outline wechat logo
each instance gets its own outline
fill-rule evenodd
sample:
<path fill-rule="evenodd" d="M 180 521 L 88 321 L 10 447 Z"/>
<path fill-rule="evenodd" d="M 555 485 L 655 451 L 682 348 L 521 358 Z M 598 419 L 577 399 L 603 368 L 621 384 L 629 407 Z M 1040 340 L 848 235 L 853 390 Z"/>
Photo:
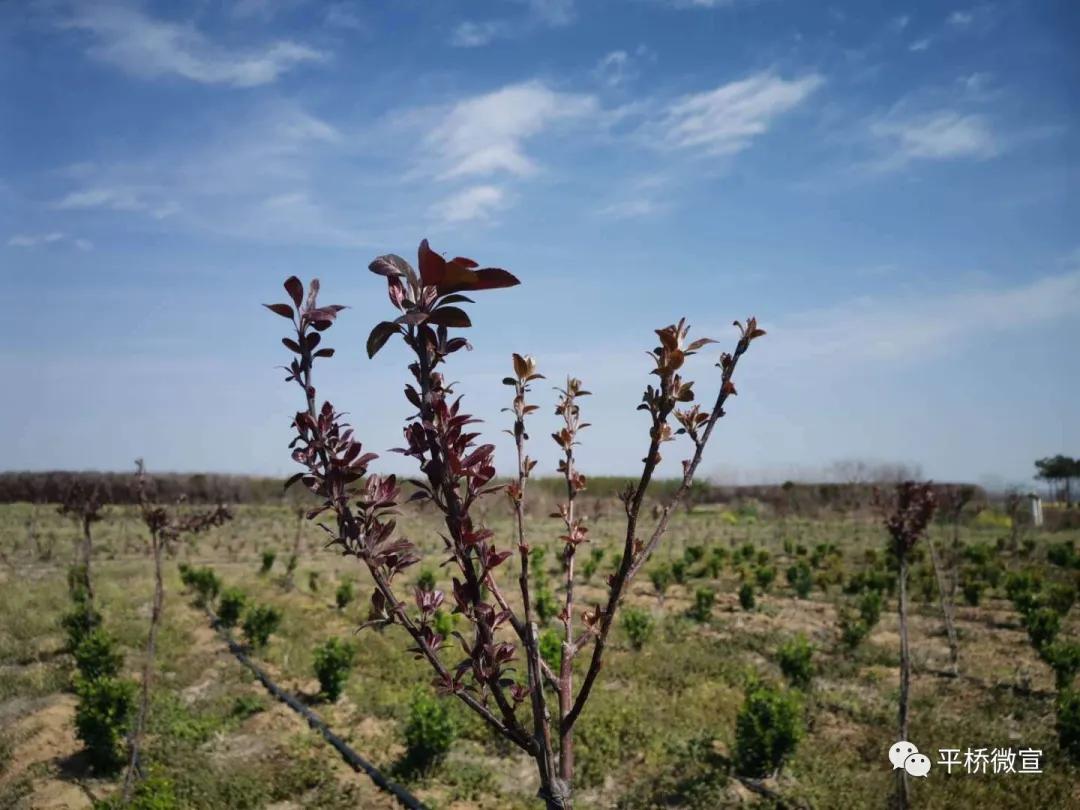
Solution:
<path fill-rule="evenodd" d="M 915 745 L 907 741 L 900 741 L 891 746 L 889 750 L 889 758 L 894 770 L 903 768 L 912 777 L 926 777 L 931 767 L 930 758 L 920 753 Z"/>

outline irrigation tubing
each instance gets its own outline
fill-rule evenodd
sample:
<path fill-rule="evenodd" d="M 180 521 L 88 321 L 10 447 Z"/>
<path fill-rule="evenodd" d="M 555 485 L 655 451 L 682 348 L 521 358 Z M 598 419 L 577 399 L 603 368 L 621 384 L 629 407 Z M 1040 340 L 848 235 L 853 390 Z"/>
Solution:
<path fill-rule="evenodd" d="M 233 655 L 258 678 L 268 692 L 304 718 L 310 727 L 318 732 L 341 756 L 344 761 L 355 771 L 365 773 L 379 788 L 388 793 L 407 810 L 428 810 L 430 809 L 404 788 L 387 778 L 373 765 L 367 761 L 331 730 L 323 720 L 309 708 L 279 686 L 256 664 L 246 654 L 243 647 L 237 643 L 224 631 L 214 613 L 207 609 L 213 627 L 226 642 Z"/>

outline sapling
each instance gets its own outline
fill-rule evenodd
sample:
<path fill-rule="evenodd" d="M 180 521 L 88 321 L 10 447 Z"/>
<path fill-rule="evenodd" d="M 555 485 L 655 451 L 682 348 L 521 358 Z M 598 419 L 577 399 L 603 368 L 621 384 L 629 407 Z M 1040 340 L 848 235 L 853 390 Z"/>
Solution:
<path fill-rule="evenodd" d="M 183 536 L 201 533 L 230 520 L 232 516 L 228 508 L 220 504 L 214 510 L 182 513 L 153 503 L 153 495 L 142 459 L 136 461 L 136 487 L 142 518 L 149 531 L 151 552 L 154 568 L 154 588 L 149 629 L 147 636 L 138 711 L 130 734 L 128 763 L 121 795 L 124 806 L 130 803 L 139 761 L 139 752 L 149 713 L 151 682 L 154 668 L 158 630 L 163 616 L 165 592 L 163 570 L 163 554 L 175 545 Z M 207 578 L 207 588 L 213 587 Z"/>
<path fill-rule="evenodd" d="M 74 599 L 84 610 L 89 624 L 93 624 L 94 611 L 94 593 L 91 572 L 93 549 L 92 525 L 102 519 L 103 504 L 97 486 L 89 487 L 77 482 L 65 493 L 59 512 L 77 521 L 80 527 L 81 535 L 79 546 L 79 562 L 69 573 L 69 589 Z"/>
<path fill-rule="evenodd" d="M 301 482 L 323 502 L 308 513 L 310 519 L 329 512 L 329 541 L 364 563 L 374 582 L 367 625 L 398 625 L 412 638 L 412 652 L 430 663 L 437 691 L 460 699 L 498 734 L 527 753 L 536 762 L 541 796 L 549 810 L 571 809 L 574 771 L 573 734 L 599 676 L 615 614 L 631 583 L 664 538 L 672 512 L 684 501 L 724 405 L 736 392 L 731 376 L 753 340 L 764 334 L 753 318 L 736 325 L 740 333 L 734 352 L 721 354 L 719 390 L 711 411 L 694 404 L 694 385 L 680 375 L 686 360 L 713 341 L 701 339 L 690 342 L 685 321 L 657 330 L 660 345 L 650 352 L 657 380 L 647 386 L 640 407 L 649 419 L 648 444 L 639 478 L 621 493 L 627 523 L 621 553 L 601 601 L 578 613 L 571 601 L 561 606 L 560 662 L 544 661 L 536 618 L 525 517 L 525 487 L 535 462 L 525 454 L 526 419 L 536 408 L 526 402 L 530 384 L 537 379 L 535 362 L 523 354 L 513 357 L 513 436 L 517 452 L 517 474 L 506 488 L 495 483 L 494 445 L 478 443 L 474 423 L 439 367 L 469 343 L 449 330 L 469 327 L 472 321 L 460 305 L 473 302 L 464 293 L 516 286 L 519 279 L 502 269 L 484 268 L 463 257 L 448 261 L 431 250 L 425 239 L 419 248 L 419 272 L 395 254 L 378 257 L 369 268 L 385 278 L 396 318 L 378 323 L 368 336 L 367 351 L 373 357 L 392 337 L 401 340 L 412 356 L 405 396 L 416 412 L 406 421 L 404 446 L 397 450 L 418 463 L 422 477 L 413 480 L 413 499 L 430 502 L 444 519 L 446 562 L 452 572 L 451 601 L 468 626 L 458 639 L 466 658 L 457 665 L 444 650 L 449 641 L 434 628 L 434 614 L 447 598 L 443 591 L 415 588 L 411 608 L 395 588 L 395 578 L 421 558 L 415 544 L 396 534 L 395 514 L 402 495 L 396 477 L 368 473 L 376 454 L 366 452 L 330 401 L 319 404 L 313 378 L 315 361 L 334 355 L 321 342 L 343 308 L 318 304 L 319 282 L 314 279 L 306 290 L 295 276 L 284 283 L 291 302 L 266 306 L 291 322 L 296 331 L 282 342 L 293 355 L 285 379 L 302 389 L 305 406 L 294 418 L 293 459 L 305 468 L 286 483 Z M 510 597 L 496 575 L 514 550 L 499 548 L 479 517 L 481 499 L 505 488 L 515 514 L 519 596 Z M 639 530 L 639 518 L 664 445 L 681 434 L 689 438 L 692 447 L 675 490 L 657 509 L 655 525 L 648 531 Z M 562 551 L 584 541 L 584 526 L 569 507 L 581 482 L 559 431 L 569 489 Z M 512 661 L 524 658 L 524 681 L 510 677 Z M 544 685 L 551 686 L 559 704 L 553 717 Z M 589 657 L 583 667 L 572 666 L 579 653 Z M 584 673 L 574 689 L 573 674 Z"/>
<path fill-rule="evenodd" d="M 909 557 L 917 542 L 925 533 L 936 507 L 936 498 L 931 484 L 906 481 L 897 485 L 893 497 L 887 501 L 875 491 L 875 497 L 885 513 L 884 523 L 891 539 L 891 549 L 898 563 L 897 577 L 899 594 L 898 607 L 900 646 L 900 680 L 898 722 L 899 740 L 908 740 L 911 665 L 908 634 L 908 595 L 907 590 Z M 898 768 L 898 799 L 901 810 L 908 806 L 906 771 Z"/>

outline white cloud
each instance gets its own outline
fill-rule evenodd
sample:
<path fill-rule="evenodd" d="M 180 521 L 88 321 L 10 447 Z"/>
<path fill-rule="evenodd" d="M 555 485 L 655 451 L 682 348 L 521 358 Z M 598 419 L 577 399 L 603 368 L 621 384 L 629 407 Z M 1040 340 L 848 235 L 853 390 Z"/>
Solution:
<path fill-rule="evenodd" d="M 958 11 L 951 13 L 947 19 L 948 24 L 958 27 L 965 27 L 971 24 L 975 18 L 973 11 Z"/>
<path fill-rule="evenodd" d="M 580 119 L 597 111 L 596 100 L 590 96 L 555 92 L 537 81 L 511 85 L 494 92 L 466 99 L 454 105 L 425 141 L 436 156 L 441 168 L 437 172 L 440 179 L 470 176 L 481 176 L 504 172 L 520 176 L 530 175 L 537 170 L 537 165 L 524 151 L 525 143 L 558 123 Z"/>
<path fill-rule="evenodd" d="M 743 80 L 729 83 L 710 91 L 683 97 L 670 105 L 659 124 L 663 141 L 668 147 L 697 148 L 714 155 L 730 155 L 746 149 L 754 138 L 766 132 L 776 118 L 798 106 L 825 82 L 821 75 L 811 74 L 789 81 L 767 73 L 760 73 Z"/>
<path fill-rule="evenodd" d="M 901 15 L 894 18 L 890 21 L 890 27 L 895 31 L 900 32 L 907 28 L 910 22 L 910 17 L 907 15 Z"/>
<path fill-rule="evenodd" d="M 913 52 L 927 51 L 930 46 L 931 42 L 930 38 L 922 38 L 912 42 L 909 46 L 909 50 Z"/>
<path fill-rule="evenodd" d="M 897 120 L 895 116 L 871 122 L 870 133 L 887 147 L 889 153 L 878 168 L 897 168 L 913 160 L 987 159 L 1001 152 L 1001 147 L 991 131 L 987 121 L 982 116 L 945 110 Z"/>
<path fill-rule="evenodd" d="M 432 207 L 431 213 L 444 223 L 449 224 L 488 219 L 497 210 L 502 207 L 505 201 L 505 194 L 501 188 L 491 185 L 478 185 L 466 189 L 449 197 Z"/>
<path fill-rule="evenodd" d="M 87 239 L 69 236 L 63 232 L 53 232 L 39 234 L 20 234 L 14 235 L 8 239 L 7 246 L 28 249 L 57 244 L 69 244 L 83 251 L 93 250 L 93 244 Z"/>
<path fill-rule="evenodd" d="M 903 359 L 915 362 L 926 352 L 947 352 L 956 342 L 984 335 L 1019 330 L 1030 330 L 1049 322 L 1080 316 L 1080 270 L 1045 276 L 1013 287 L 971 289 L 914 299 L 887 302 L 868 300 L 850 302 L 841 308 L 805 313 L 784 323 L 769 326 L 770 356 L 801 366 L 810 359 L 842 358 L 846 361 L 864 359 L 888 361 Z"/>
<path fill-rule="evenodd" d="M 573 22 L 576 16 L 573 0 L 522 0 L 528 9 L 524 16 L 514 19 L 501 19 L 482 21 L 464 21 L 455 28 L 451 40 L 452 46 L 468 48 L 485 46 L 496 40 L 523 36 L 539 28 L 556 28 L 566 26 Z"/>
<path fill-rule="evenodd" d="M 71 192 L 54 204 L 55 208 L 65 210 L 103 208 L 120 211 L 140 211 L 149 207 L 140 199 L 135 189 L 120 187 L 94 187 Z"/>
<path fill-rule="evenodd" d="M 665 206 L 648 197 L 640 196 L 633 199 L 622 200 L 602 207 L 597 212 L 600 216 L 614 220 L 637 219 L 648 217 L 656 214 L 664 210 Z"/>
<path fill-rule="evenodd" d="M 611 51 L 601 58 L 593 70 L 594 77 L 599 81 L 611 87 L 617 87 L 635 79 L 639 74 L 639 66 L 642 60 L 655 61 L 656 57 L 654 53 L 644 45 L 639 45 L 632 54 L 622 49 Z"/>
<path fill-rule="evenodd" d="M 59 22 L 61 27 L 85 31 L 94 39 L 87 52 L 91 57 L 115 66 L 138 77 L 150 79 L 166 76 L 177 76 L 201 83 L 251 87 L 271 83 L 301 63 L 324 61 L 328 55 L 304 45 L 287 40 L 277 41 L 245 52 L 223 47 L 211 41 L 191 24 L 153 19 L 135 8 L 120 4 L 107 3 L 79 6 Z"/>

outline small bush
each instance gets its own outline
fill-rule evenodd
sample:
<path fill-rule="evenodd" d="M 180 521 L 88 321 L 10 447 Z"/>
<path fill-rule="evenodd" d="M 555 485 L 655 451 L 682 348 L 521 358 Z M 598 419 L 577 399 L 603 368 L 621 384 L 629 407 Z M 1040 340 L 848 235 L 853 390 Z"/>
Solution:
<path fill-rule="evenodd" d="M 970 606 L 978 606 L 980 602 L 983 589 L 983 585 L 981 581 L 973 577 L 969 576 L 964 578 L 962 586 L 963 595 L 966 603 Z"/>
<path fill-rule="evenodd" d="M 243 623 L 243 632 L 250 645 L 255 648 L 265 647 L 269 640 L 270 635 L 277 630 L 281 619 L 281 613 L 272 606 L 257 605 L 250 608 L 245 615 Z"/>
<path fill-rule="evenodd" d="M 421 772 L 427 771 L 445 757 L 457 735 L 456 727 L 444 703 L 435 697 L 423 692 L 417 692 L 412 699 L 409 709 L 409 715 L 404 731 L 406 742 L 406 762 L 408 769 Z"/>
<path fill-rule="evenodd" d="M 841 642 L 847 649 L 856 649 L 869 634 L 871 628 L 862 617 L 846 607 L 839 610 L 838 623 L 840 631 Z"/>
<path fill-rule="evenodd" d="M 273 567 L 276 557 L 276 552 L 267 550 L 269 551 L 263 551 L 261 555 L 261 566 L 259 572 L 260 574 L 264 575 L 269 573 Z"/>
<path fill-rule="evenodd" d="M 1058 690 L 1064 690 L 1070 688 L 1075 677 L 1080 670 L 1080 642 L 1070 641 L 1054 641 L 1040 650 L 1040 655 L 1055 672 L 1056 686 Z"/>
<path fill-rule="evenodd" d="M 196 593 L 196 602 L 201 606 L 210 605 L 220 592 L 221 582 L 213 570 L 206 568 L 192 569 L 189 576 L 189 583 Z"/>
<path fill-rule="evenodd" d="M 554 594 L 548 588 L 543 587 L 536 592 L 534 600 L 534 606 L 537 617 L 541 625 L 545 625 L 555 616 L 558 611 L 558 604 Z"/>
<path fill-rule="evenodd" d="M 450 637 L 455 628 L 455 624 L 454 615 L 440 609 L 436 609 L 433 619 L 433 629 L 445 639 Z"/>
<path fill-rule="evenodd" d="M 417 587 L 425 591 L 431 591 L 435 590 L 436 584 L 436 578 L 435 574 L 431 569 L 425 568 L 419 573 L 417 580 Z"/>
<path fill-rule="evenodd" d="M 349 676 L 356 652 L 354 644 L 332 637 L 314 651 L 314 670 L 320 684 L 320 693 L 332 702 L 338 699 Z"/>
<path fill-rule="evenodd" d="M 67 649 L 73 652 L 88 634 L 101 625 L 103 617 L 96 611 L 90 610 L 82 603 L 78 603 L 61 617 L 60 624 L 67 637 Z"/>
<path fill-rule="evenodd" d="M 76 685 L 76 693 L 79 699 L 75 717 L 76 734 L 85 745 L 89 762 L 97 770 L 105 773 L 115 771 L 123 764 L 125 748 L 124 742 L 131 725 L 135 703 L 136 687 L 135 682 L 109 677 L 94 679 L 79 679 Z"/>
<path fill-rule="evenodd" d="M 713 607 L 715 602 L 715 592 L 709 588 L 699 588 L 695 590 L 694 599 L 694 603 L 690 609 L 689 614 L 695 621 L 702 622 L 708 621 L 711 616 Z"/>
<path fill-rule="evenodd" d="M 1053 642 L 1060 629 L 1060 615 L 1050 607 L 1038 607 L 1028 612 L 1023 619 L 1031 642 L 1037 651 L 1042 651 L 1045 646 Z"/>
<path fill-rule="evenodd" d="M 352 582 L 347 580 L 340 583 L 335 594 L 335 602 L 338 610 L 342 610 L 355 599 L 355 590 Z"/>
<path fill-rule="evenodd" d="M 756 602 L 753 586 L 748 582 L 741 585 L 738 594 L 739 601 L 742 608 L 747 611 L 754 610 Z"/>
<path fill-rule="evenodd" d="M 804 562 L 800 562 L 787 568 L 786 578 L 798 597 L 804 599 L 808 597 L 812 589 L 812 576 L 810 567 Z"/>
<path fill-rule="evenodd" d="M 1069 689 L 1062 691 L 1058 696 L 1056 703 L 1056 726 L 1061 750 L 1075 763 L 1080 763 L 1080 691 Z"/>
<path fill-rule="evenodd" d="M 652 635 L 653 627 L 653 620 L 650 612 L 634 607 L 628 607 L 623 610 L 621 618 L 622 626 L 633 649 L 640 650 Z"/>
<path fill-rule="evenodd" d="M 1076 600 L 1077 593 L 1074 585 L 1063 582 L 1055 582 L 1049 584 L 1044 588 L 1041 601 L 1047 606 L 1063 617 L 1069 612 Z"/>
<path fill-rule="evenodd" d="M 247 595 L 237 587 L 231 587 L 225 589 L 221 594 L 218 607 L 218 618 L 221 625 L 230 629 L 236 625 L 243 613 L 247 602 Z"/>
<path fill-rule="evenodd" d="M 675 582 L 681 585 L 685 585 L 688 574 L 688 569 L 685 560 L 676 560 L 671 564 L 670 568 L 672 576 Z"/>
<path fill-rule="evenodd" d="M 673 574 L 670 566 L 666 564 L 659 564 L 651 569 L 649 573 L 650 580 L 658 597 L 662 599 L 673 580 Z"/>
<path fill-rule="evenodd" d="M 1051 544 L 1047 548 L 1047 560 L 1052 564 L 1066 568 L 1080 568 L 1080 557 L 1076 550 L 1074 541 L 1070 540 Z"/>
<path fill-rule="evenodd" d="M 769 565 L 761 565 L 755 571 L 755 580 L 762 591 L 768 591 L 775 578 L 776 574 L 775 568 Z"/>
<path fill-rule="evenodd" d="M 562 656 L 562 640 L 559 635 L 555 630 L 548 628 L 541 632 L 538 639 L 540 655 L 553 671 L 557 673 L 560 671 Z"/>
<path fill-rule="evenodd" d="M 883 602 L 880 592 L 872 590 L 863 594 L 859 599 L 858 606 L 860 617 L 867 627 L 868 631 L 877 625 L 881 614 Z"/>
<path fill-rule="evenodd" d="M 778 663 L 781 671 L 792 686 L 804 690 L 809 687 L 813 676 L 813 667 L 812 662 L 813 648 L 803 633 L 783 643 L 778 650 Z"/>
<path fill-rule="evenodd" d="M 313 570 L 308 572 L 308 582 L 309 590 L 313 593 L 318 592 L 319 586 L 319 571 Z"/>
<path fill-rule="evenodd" d="M 763 778 L 776 772 L 794 751 L 803 733 L 802 704 L 796 693 L 756 684 L 751 686 L 736 719 L 735 765 L 738 773 L 755 778 Z"/>
<path fill-rule="evenodd" d="M 105 677 L 112 677 L 118 674 L 123 662 L 123 655 L 117 650 L 115 640 L 102 628 L 98 627 L 87 633 L 74 651 L 75 663 L 82 678 L 89 681 Z"/>

